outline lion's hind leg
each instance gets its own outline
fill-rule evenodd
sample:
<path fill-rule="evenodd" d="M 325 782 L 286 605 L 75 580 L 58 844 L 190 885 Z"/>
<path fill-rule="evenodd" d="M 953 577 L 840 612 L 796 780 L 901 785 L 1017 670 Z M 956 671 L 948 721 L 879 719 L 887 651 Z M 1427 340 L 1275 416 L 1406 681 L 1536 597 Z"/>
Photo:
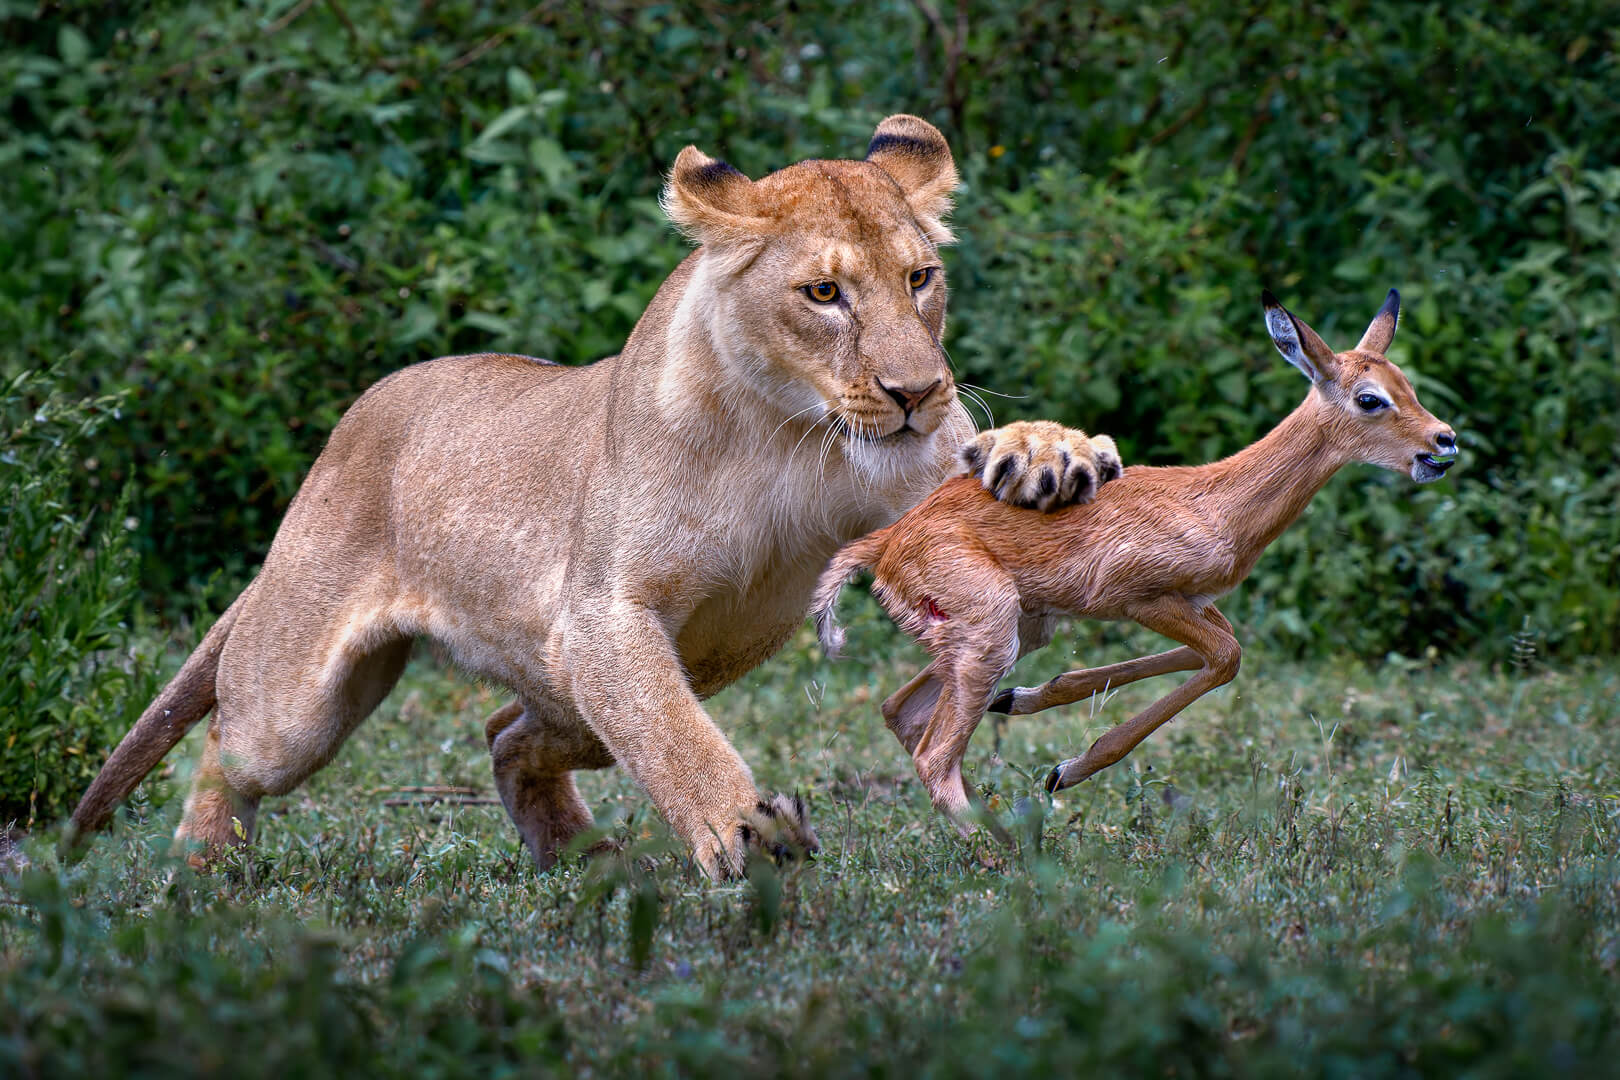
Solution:
<path fill-rule="evenodd" d="M 256 634 L 252 608 L 245 611 L 221 656 L 216 686 L 218 702 L 175 839 L 176 848 L 200 866 L 228 847 L 250 842 L 257 808 L 262 796 L 286 794 L 331 760 L 351 732 L 392 689 L 410 656 L 411 639 L 382 620 L 337 622 L 344 630 L 335 634 L 279 611 L 270 612 L 269 632 Z"/>
<path fill-rule="evenodd" d="M 578 790 L 572 774 L 575 770 L 604 768 L 614 764 L 613 756 L 570 706 L 540 697 L 526 702 L 515 701 L 499 709 L 486 723 L 486 736 L 491 752 L 495 783 L 502 802 L 541 871 L 549 869 L 574 837 L 593 826 L 593 819 Z"/>

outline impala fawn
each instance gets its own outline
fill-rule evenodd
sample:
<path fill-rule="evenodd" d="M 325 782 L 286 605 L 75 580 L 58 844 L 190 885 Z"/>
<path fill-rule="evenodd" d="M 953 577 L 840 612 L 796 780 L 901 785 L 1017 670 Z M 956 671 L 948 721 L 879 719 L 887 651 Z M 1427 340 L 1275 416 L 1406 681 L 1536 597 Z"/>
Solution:
<path fill-rule="evenodd" d="M 835 656 L 844 638 L 832 614 L 840 588 L 862 568 L 874 567 L 874 593 L 894 621 L 924 644 L 934 661 L 882 705 L 886 722 L 910 753 L 936 807 L 960 823 L 971 802 L 960 769 L 971 736 L 985 710 L 1026 715 L 1140 680 L 1176 671 L 1195 671 L 1192 677 L 1141 712 L 1103 734 L 1084 754 L 1055 766 L 1045 783 L 1049 792 L 1068 788 L 1123 758 L 1146 737 L 1207 692 L 1232 680 L 1239 670 L 1241 647 L 1214 601 L 1242 583 L 1265 548 L 1292 523 L 1340 466 L 1359 461 L 1409 473 L 1419 484 L 1439 479 L 1458 458 L 1454 432 L 1421 407 L 1407 378 L 1384 357 L 1396 330 L 1400 299 L 1393 289 L 1355 349 L 1337 354 L 1268 292 L 1262 294 L 1267 328 L 1278 351 L 1312 381 L 1306 400 L 1268 434 L 1232 457 L 1199 467 L 1131 467 L 1089 502 L 1050 515 L 1014 508 L 993 499 L 971 478 L 950 479 L 896 523 L 843 547 L 818 582 L 812 607 L 823 649 Z M 1038 687 L 995 690 L 1020 654 L 1044 646 L 1058 615 L 1131 620 L 1183 644 L 1181 648 L 1112 665 L 1068 672 Z"/>

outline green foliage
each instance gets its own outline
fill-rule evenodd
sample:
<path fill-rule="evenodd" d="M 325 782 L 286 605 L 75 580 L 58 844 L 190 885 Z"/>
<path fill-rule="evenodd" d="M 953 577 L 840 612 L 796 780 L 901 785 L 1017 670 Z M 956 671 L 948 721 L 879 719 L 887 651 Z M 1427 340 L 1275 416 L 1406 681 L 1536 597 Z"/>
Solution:
<path fill-rule="evenodd" d="M 857 1076 L 917 1071 L 935 1077 L 1090 1075 L 1443 1077 L 1601 1074 L 1620 1046 L 1611 981 L 1585 958 L 1596 936 L 1571 905 L 1554 900 L 1531 904 L 1517 916 L 1488 915 L 1441 932 L 1428 920 L 1337 936 L 1344 952 L 1381 951 L 1378 969 L 1230 944 L 1212 927 L 1131 929 L 1110 919 L 1076 933 L 1061 909 L 1075 898 L 1045 861 L 1030 878 L 1007 882 L 1008 910 L 986 927 L 946 1006 L 887 996 L 847 1011 L 816 995 L 792 1007 L 784 1030 L 729 1006 L 723 989 L 659 993 L 656 1010 L 605 1030 L 569 1026 L 542 989 L 514 981 L 505 955 L 481 946 L 476 928 L 414 939 L 369 984 L 345 976 L 345 939 L 273 917 L 256 926 L 227 909 L 188 912 L 183 902 L 114 932 L 80 905 L 86 894 L 40 872 L 21 879 L 19 897 L 37 914 L 20 931 L 30 962 L 11 969 L 0 996 L 9 1017 L 0 1063 L 8 1074 L 127 1076 L 403 1076 L 569 1075 L 582 1062 L 604 1075 L 641 1075 L 662 1065 L 681 1075 L 704 1075 L 729 1066 L 759 1076 Z M 1125 903 L 1150 906 L 1188 888 L 1188 869 L 1175 864 L 1157 880 L 1125 889 Z M 1431 877 L 1420 868 L 1385 897 L 1390 908 L 1418 908 Z M 221 936 L 248 939 L 220 953 Z"/>
<path fill-rule="evenodd" d="M 1530 655 L 1508 675 L 1457 667 L 1252 664 L 1237 687 L 1211 696 L 1118 767 L 1046 804 L 1038 791 L 1043 769 L 1110 716 L 1040 714 L 1010 721 L 998 756 L 971 754 L 969 780 L 998 815 L 1024 804 L 1017 852 L 965 839 L 935 815 L 906 755 L 874 716 L 872 686 L 896 686 L 904 664 L 827 666 L 805 636 L 749 684 L 714 698 L 715 711 L 769 790 L 809 787 L 824 851 L 811 865 L 755 863 L 744 882 L 705 884 L 622 772 L 582 775 L 582 792 L 619 851 L 537 874 L 501 809 L 455 793 L 489 782 L 479 723 L 494 699 L 420 664 L 333 764 L 292 797 L 266 801 L 258 847 L 199 877 L 163 856 L 179 807 L 144 801 L 70 869 L 56 863 L 46 835 L 24 845 L 36 865 L 18 873 L 0 852 L 0 1075 L 716 1075 L 1499 1077 L 1605 1074 L 1620 1047 L 1619 805 L 1612 780 L 1620 736 L 1620 674 L 1609 668 L 1541 672 Z M 437 801 L 378 798 L 448 784 Z"/>
<path fill-rule="evenodd" d="M 1268 285 L 1335 343 L 1353 343 L 1388 287 L 1401 288 L 1407 312 L 1395 351 L 1434 410 L 1460 428 L 1466 455 L 1444 483 L 1424 489 L 1359 468 L 1337 482 L 1232 603 L 1235 618 L 1276 645 L 1299 651 L 1493 649 L 1528 615 L 1556 652 L 1620 649 L 1620 544 L 1613 449 L 1620 437 L 1620 229 L 1620 40 L 1602 0 L 1561 5 L 1324 0 L 1304 5 L 966 4 L 960 21 L 913 3 L 503 5 L 256 1 L 230 7 L 177 1 L 134 13 L 120 5 L 0 5 L 0 85 L 8 85 L 10 125 L 0 136 L 0 324 L 16 328 L 10 367 L 39 366 L 72 349 L 81 390 L 131 389 L 129 413 L 99 449 L 111 493 L 133 479 L 148 601 L 168 606 L 221 564 L 239 580 L 260 560 L 284 507 L 341 410 L 382 373 L 444 352 L 506 348 L 578 363 L 615 351 L 683 248 L 655 209 L 662 171 L 688 141 L 757 173 L 803 157 L 853 154 L 886 111 L 918 111 L 943 124 L 963 165 L 950 346 L 963 378 L 1002 395 L 996 417 L 1048 416 L 1117 435 L 1132 461 L 1175 463 L 1230 453 L 1281 417 L 1304 389 L 1264 341 L 1256 296 Z"/>
<path fill-rule="evenodd" d="M 97 515 L 72 498 L 72 479 L 86 469 L 95 479 L 100 434 L 122 418 L 119 396 L 74 401 L 58 391 L 52 375 L 24 372 L 0 386 L 0 608 L 8 614 L 0 629 L 0 823 L 52 819 L 68 809 L 99 766 L 103 753 L 133 722 L 154 690 L 149 664 L 131 646 L 126 619 L 138 594 L 138 560 L 130 544 L 128 484 L 109 512 Z"/>
<path fill-rule="evenodd" d="M 476 932 L 408 942 L 383 978 L 366 985 L 345 977 L 342 940 L 278 918 L 260 926 L 223 906 L 196 911 L 187 884 L 176 884 L 161 912 L 109 935 L 104 920 L 79 908 L 83 893 L 49 873 L 29 873 L 18 882 L 38 945 L 25 964 L 10 972 L 0 997 L 12 1022 L 0 1049 L 0 1070 L 9 1075 L 183 1076 L 228 1074 L 245 1077 L 378 1075 L 397 1076 L 485 1076 L 518 1069 L 537 1074 L 562 1063 L 562 1029 L 539 993 L 515 993 L 505 975 L 505 960 L 470 947 Z M 237 939 L 237 947 L 221 952 L 219 938 Z"/>

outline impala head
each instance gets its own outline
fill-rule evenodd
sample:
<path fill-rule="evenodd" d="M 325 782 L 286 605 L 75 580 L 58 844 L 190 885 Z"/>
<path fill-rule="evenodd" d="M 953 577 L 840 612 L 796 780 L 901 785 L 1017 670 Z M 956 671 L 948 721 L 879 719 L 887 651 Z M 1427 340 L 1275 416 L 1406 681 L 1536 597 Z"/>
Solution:
<path fill-rule="evenodd" d="M 953 239 L 943 222 L 957 180 L 951 153 L 940 131 L 917 117 L 896 115 L 878 125 L 863 160 L 808 160 L 755 180 L 688 145 L 677 157 L 662 199 L 667 215 L 705 250 L 696 273 L 705 275 L 705 316 L 718 358 L 781 411 L 813 420 L 830 413 L 842 420 L 846 449 L 878 457 L 920 447 L 942 423 L 957 393 L 941 343 L 947 294 L 939 247 Z"/>
<path fill-rule="evenodd" d="M 1408 473 L 1417 483 L 1438 480 L 1458 458 L 1455 432 L 1421 406 L 1407 377 L 1384 355 L 1393 340 L 1399 316 L 1399 294 L 1393 289 L 1356 347 L 1335 354 L 1311 328 L 1286 310 L 1268 290 L 1262 293 L 1267 328 L 1278 352 L 1311 380 L 1325 426 L 1334 442 L 1352 459 Z"/>

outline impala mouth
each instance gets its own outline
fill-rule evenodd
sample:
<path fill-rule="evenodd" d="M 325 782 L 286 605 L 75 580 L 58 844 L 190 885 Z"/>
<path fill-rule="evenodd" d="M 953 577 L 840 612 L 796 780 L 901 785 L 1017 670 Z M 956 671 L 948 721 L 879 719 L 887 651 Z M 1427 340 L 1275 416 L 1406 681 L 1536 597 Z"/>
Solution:
<path fill-rule="evenodd" d="M 1436 480 L 1443 476 L 1458 459 L 1458 455 L 1454 453 L 1443 456 L 1430 453 L 1419 453 L 1414 459 L 1413 478 L 1421 483 Z"/>

